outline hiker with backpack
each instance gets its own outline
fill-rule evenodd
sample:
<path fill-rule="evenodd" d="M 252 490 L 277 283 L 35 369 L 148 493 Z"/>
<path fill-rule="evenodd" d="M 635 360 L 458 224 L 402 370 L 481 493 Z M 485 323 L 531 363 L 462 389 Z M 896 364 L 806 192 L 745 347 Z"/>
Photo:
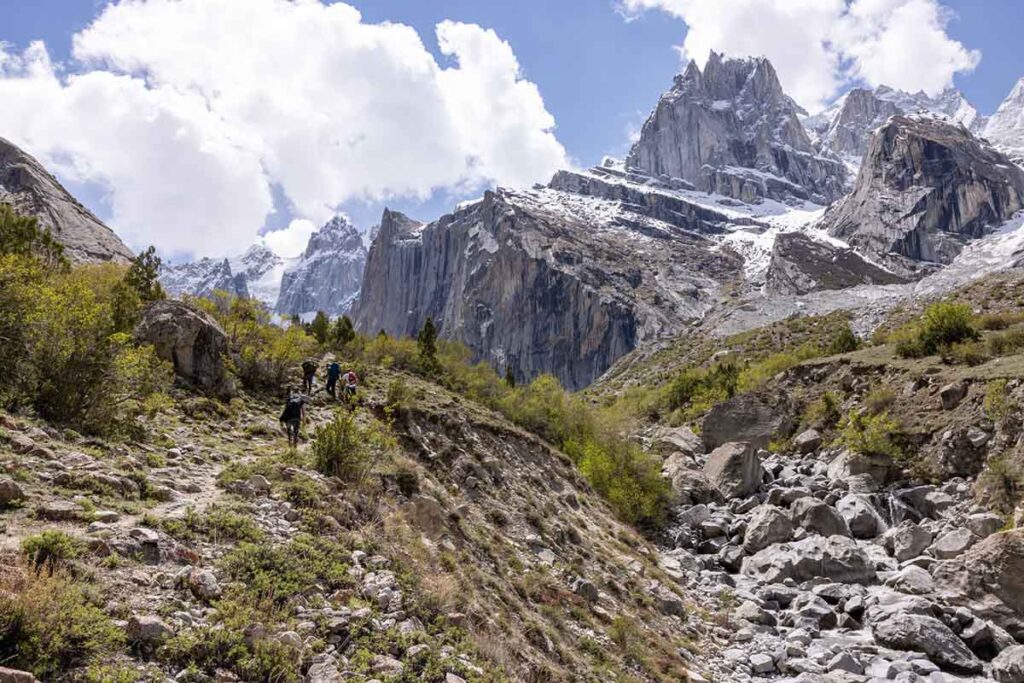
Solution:
<path fill-rule="evenodd" d="M 345 374 L 344 379 L 345 380 L 344 391 L 345 398 L 347 402 L 354 402 L 356 398 L 356 394 L 358 385 L 358 377 L 354 371 L 351 370 Z"/>
<path fill-rule="evenodd" d="M 306 397 L 289 387 L 288 396 L 285 407 L 279 419 L 280 423 L 286 428 L 290 448 L 297 448 L 299 439 L 301 425 L 305 416 L 305 409 Z"/>
<path fill-rule="evenodd" d="M 315 374 L 318 368 L 317 363 L 312 360 L 307 360 L 302 364 L 303 380 L 303 392 L 307 395 L 311 395 L 313 390 L 313 383 Z"/>
<path fill-rule="evenodd" d="M 334 399 L 337 399 L 336 390 L 336 386 L 341 374 L 341 370 L 340 366 L 337 362 L 333 362 L 329 365 L 327 373 L 326 390 Z"/>

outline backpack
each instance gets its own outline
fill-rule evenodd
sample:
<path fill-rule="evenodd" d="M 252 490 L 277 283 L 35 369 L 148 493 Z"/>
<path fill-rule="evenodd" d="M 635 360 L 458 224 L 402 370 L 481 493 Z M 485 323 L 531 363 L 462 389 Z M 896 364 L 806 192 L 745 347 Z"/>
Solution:
<path fill-rule="evenodd" d="M 301 419 L 301 411 L 304 401 L 302 397 L 297 395 L 293 395 L 288 400 L 279 421 L 285 422 L 288 421 Z"/>
<path fill-rule="evenodd" d="M 328 372 L 328 376 L 332 378 L 338 378 L 341 372 L 340 367 L 338 363 L 332 363 L 329 367 Z"/>
<path fill-rule="evenodd" d="M 314 374 L 317 368 L 317 365 L 311 361 L 307 361 L 302 364 L 302 369 L 305 374 L 308 375 Z"/>

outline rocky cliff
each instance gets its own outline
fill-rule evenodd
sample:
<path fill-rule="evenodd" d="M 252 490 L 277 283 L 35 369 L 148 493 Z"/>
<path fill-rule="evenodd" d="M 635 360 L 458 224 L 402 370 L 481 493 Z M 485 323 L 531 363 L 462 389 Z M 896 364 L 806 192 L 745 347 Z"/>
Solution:
<path fill-rule="evenodd" d="M 826 203 L 843 195 L 845 169 L 838 160 L 819 155 L 798 118 L 799 108 L 783 91 L 771 63 L 765 59 L 726 59 L 713 52 L 703 72 L 692 61 L 683 75 L 677 76 L 673 88 L 661 98 L 655 110 L 647 120 L 627 159 L 627 167 L 639 169 L 651 175 L 682 179 L 703 190 L 716 192 L 749 202 L 762 198 L 786 199 L 793 197 Z"/>
<path fill-rule="evenodd" d="M 66 189 L 34 158 L 7 140 L 0 138 L 0 202 L 11 204 L 19 213 L 37 217 L 42 228 L 51 231 L 55 238 L 64 246 L 66 255 L 73 263 L 103 262 L 110 261 L 125 263 L 134 257 L 133 252 L 119 239 L 115 233 L 68 193 Z"/>
<path fill-rule="evenodd" d="M 1024 172 L 996 150 L 974 137 L 967 129 L 928 117 L 894 117 L 874 135 L 852 193 L 829 209 L 819 226 L 903 276 L 920 276 L 931 267 L 950 263 L 968 241 L 1003 223 L 1024 206 Z"/>
<path fill-rule="evenodd" d="M 691 204 L 679 197 L 593 174 L 562 173 L 548 187 L 525 191 L 500 190 L 487 193 L 483 199 L 425 226 L 389 210 L 383 216 L 380 231 L 370 250 L 362 292 L 354 308 L 355 323 L 362 331 L 412 335 L 430 315 L 439 325 L 442 336 L 465 342 L 479 357 L 499 368 L 510 366 L 520 379 L 552 372 L 568 387 L 583 387 L 643 340 L 678 331 L 685 320 L 699 316 L 714 304 L 720 285 L 738 276 L 741 262 L 737 256 L 718 250 L 711 237 L 721 232 L 731 219 L 723 213 Z"/>
<path fill-rule="evenodd" d="M 367 251 L 363 244 L 362 237 L 344 217 L 338 215 L 311 236 L 304 254 L 283 273 L 276 309 L 281 314 L 314 314 L 319 310 L 331 315 L 346 313 L 360 288 L 367 257 Z"/>

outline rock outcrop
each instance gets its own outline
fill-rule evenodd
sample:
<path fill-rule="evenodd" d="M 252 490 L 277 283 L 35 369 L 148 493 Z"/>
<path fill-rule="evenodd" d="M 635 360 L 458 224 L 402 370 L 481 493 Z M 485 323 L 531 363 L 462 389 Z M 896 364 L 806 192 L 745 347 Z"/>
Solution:
<path fill-rule="evenodd" d="M 279 296 L 275 309 L 282 314 L 314 314 L 320 310 L 333 316 L 347 312 L 359 292 L 367 257 L 367 251 L 357 230 L 343 216 L 336 216 L 310 237 L 306 250 L 300 258 L 283 273 Z"/>
<path fill-rule="evenodd" d="M 853 249 L 841 247 L 800 232 L 782 233 L 775 240 L 766 277 L 766 291 L 771 294 L 800 295 L 816 291 L 844 289 L 860 285 L 882 285 L 903 283 L 907 280 L 867 260 Z"/>
<path fill-rule="evenodd" d="M 192 385 L 209 392 L 220 393 L 226 392 L 228 383 L 225 362 L 228 351 L 228 342 L 226 334 L 217 322 L 206 313 L 179 301 L 166 300 L 155 302 L 149 305 L 135 331 L 135 338 L 141 342 L 153 345 L 159 357 L 173 364 L 175 372 L 178 376 Z"/>
<path fill-rule="evenodd" d="M 1024 172 L 996 150 L 975 138 L 967 129 L 930 118 L 894 117 L 875 134 L 852 193 L 829 209 L 818 226 L 904 277 L 920 277 L 932 267 L 950 263 L 969 240 L 977 238 L 1004 222 L 1024 206 Z"/>
<path fill-rule="evenodd" d="M 126 263 L 134 257 L 133 252 L 106 226 L 77 200 L 34 158 L 9 141 L 0 137 L 0 202 L 10 204 L 18 213 L 37 217 L 41 228 L 48 230 L 64 247 L 66 256 L 74 263 L 113 262 Z"/>
<path fill-rule="evenodd" d="M 426 226 L 387 210 L 369 254 L 363 286 L 352 314 L 359 330 L 372 333 L 382 329 L 393 335 L 411 335 L 431 316 L 443 337 L 463 341 L 478 357 L 498 368 L 510 367 L 520 380 L 551 372 L 570 388 L 584 387 L 641 341 L 680 330 L 685 320 L 701 315 L 713 305 L 719 285 L 739 275 L 741 261 L 733 254 L 716 250 L 713 239 L 731 219 L 705 207 L 693 206 L 678 195 L 658 191 L 594 172 L 575 178 L 566 172 L 556 175 L 551 187 L 522 191 L 501 189 Z"/>
<path fill-rule="evenodd" d="M 703 73 L 693 61 L 682 75 L 677 76 L 673 88 L 662 97 L 629 154 L 626 165 L 654 176 L 682 179 L 705 191 L 717 192 L 749 203 L 765 197 L 779 199 L 797 198 L 826 203 L 843 195 L 845 168 L 838 160 L 819 155 L 798 118 L 799 107 L 783 92 L 774 69 L 767 59 L 726 59 L 712 51 Z"/>

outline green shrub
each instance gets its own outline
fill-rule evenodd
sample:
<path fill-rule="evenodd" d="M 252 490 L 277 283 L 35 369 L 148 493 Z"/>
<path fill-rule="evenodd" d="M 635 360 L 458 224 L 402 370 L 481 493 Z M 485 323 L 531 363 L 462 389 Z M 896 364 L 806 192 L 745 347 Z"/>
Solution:
<path fill-rule="evenodd" d="M 1024 347 L 1024 329 L 1016 328 L 992 334 L 986 340 L 988 351 L 992 356 L 1004 356 L 1019 353 Z"/>
<path fill-rule="evenodd" d="M 103 661 L 122 649 L 124 641 L 122 633 L 96 603 L 83 584 L 77 583 L 65 571 L 24 570 L 12 567 L 0 573 L 0 661 L 4 666 L 27 670 L 44 680 L 51 680 L 73 668 Z"/>
<path fill-rule="evenodd" d="M 51 269 L 65 269 L 67 265 L 63 247 L 52 235 L 49 230 L 42 230 L 36 217 L 19 215 L 8 203 L 0 203 L 0 255 L 9 255 L 34 259 L 44 266 Z"/>
<path fill-rule="evenodd" d="M 904 458 L 903 433 L 901 424 L 886 411 L 875 415 L 866 414 L 860 411 L 854 411 L 847 415 L 840 424 L 841 431 L 839 440 L 841 444 L 858 453 L 871 456 L 884 456 L 896 461 Z"/>
<path fill-rule="evenodd" d="M 983 364 L 990 360 L 986 345 L 979 341 L 973 340 L 954 344 L 945 348 L 942 355 L 945 362 L 956 364 L 967 365 L 973 367 Z"/>
<path fill-rule="evenodd" d="M 860 347 L 860 341 L 848 323 L 836 332 L 830 341 L 826 350 L 827 355 L 835 355 L 847 353 L 855 351 Z"/>
<path fill-rule="evenodd" d="M 281 606 L 319 584 L 328 592 L 352 585 L 353 580 L 348 574 L 350 551 L 332 538 L 306 535 L 300 535 L 287 544 L 276 546 L 243 542 L 223 559 L 223 566 L 234 581 L 239 583 L 238 589 L 264 603 Z"/>
<path fill-rule="evenodd" d="M 664 521 L 670 506 L 670 488 L 667 481 L 661 474 L 661 463 L 659 459 L 644 452 L 635 445 L 619 439 L 597 441 L 592 439 L 579 446 L 569 443 L 565 449 L 592 487 L 610 503 L 620 519 L 634 525 L 647 528 L 658 528 Z"/>
<path fill-rule="evenodd" d="M 182 518 L 162 518 L 157 525 L 179 541 L 190 541 L 200 538 L 216 543 L 226 541 L 241 541 L 260 542 L 265 539 L 265 534 L 252 518 L 252 511 L 247 508 L 234 509 L 219 505 L 212 505 L 199 514 L 194 508 L 189 507 Z"/>
<path fill-rule="evenodd" d="M 970 307 L 964 304 L 945 302 L 930 305 L 919 321 L 896 332 L 897 340 L 896 353 L 902 357 L 920 357 L 937 354 L 940 350 L 961 342 L 977 340 L 979 335 L 974 326 L 973 312 Z"/>
<path fill-rule="evenodd" d="M 542 375 L 526 385 L 521 385 L 508 392 L 500 403 L 499 408 L 507 417 L 520 426 L 542 437 L 560 448 L 571 441 L 584 442 L 594 434 L 595 428 L 588 408 L 582 399 L 564 390 L 557 379 L 550 375 Z"/>
<path fill-rule="evenodd" d="M 346 411 L 337 411 L 332 421 L 318 428 L 315 432 L 311 447 L 317 470 L 324 474 L 352 482 L 360 481 L 368 473 L 381 457 L 393 448 L 394 440 L 378 423 L 364 427 L 357 423 L 353 413 Z"/>
<path fill-rule="evenodd" d="M 33 563 L 36 568 L 46 568 L 52 569 L 57 566 L 80 556 L 86 546 L 82 541 L 60 530 L 45 530 L 38 534 L 27 537 L 23 540 L 21 545 L 22 551 Z"/>
<path fill-rule="evenodd" d="M 1005 330 L 1024 321 L 1024 312 L 1016 311 L 1011 312 L 1000 312 L 983 314 L 976 317 L 976 325 L 980 330 L 994 331 Z"/>
<path fill-rule="evenodd" d="M 984 409 L 986 416 L 995 421 L 1000 421 L 1015 411 L 1016 407 L 1010 397 L 1007 379 L 997 379 L 987 383 L 984 404 Z"/>

